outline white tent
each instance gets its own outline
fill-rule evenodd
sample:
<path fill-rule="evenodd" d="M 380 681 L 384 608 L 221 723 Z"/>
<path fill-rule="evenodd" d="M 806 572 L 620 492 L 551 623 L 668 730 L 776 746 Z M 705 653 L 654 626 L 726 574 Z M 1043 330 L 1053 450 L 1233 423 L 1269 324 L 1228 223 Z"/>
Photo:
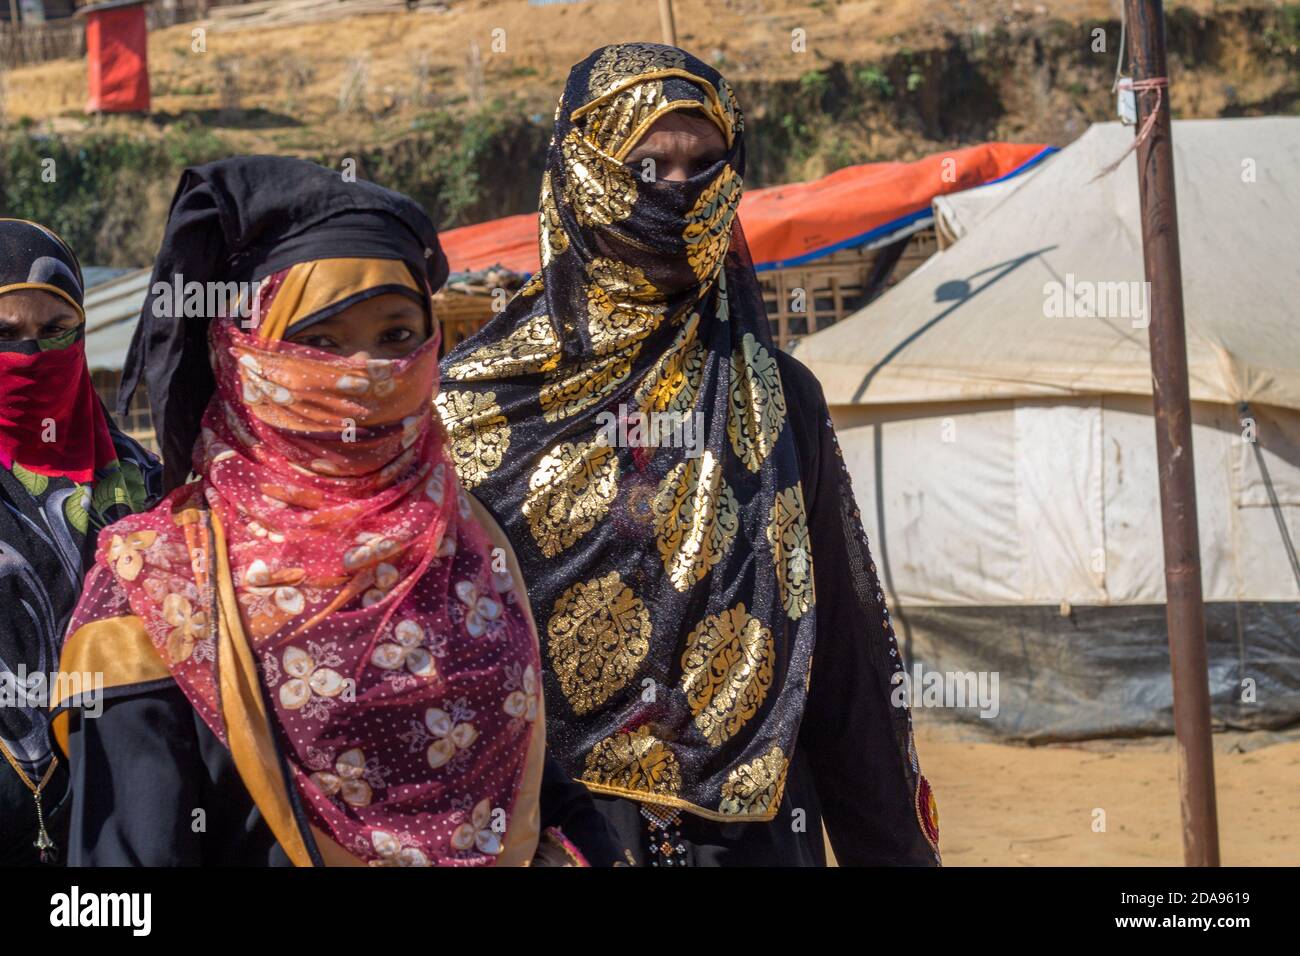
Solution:
<path fill-rule="evenodd" d="M 1014 188 L 954 203 L 955 242 L 862 312 L 800 342 L 793 352 L 819 377 L 834 415 L 868 531 L 916 661 L 944 670 L 1000 670 L 1004 707 L 987 728 L 1019 736 L 1071 736 L 1164 729 L 1170 725 L 1161 538 L 1135 157 L 1094 181 L 1133 141 L 1133 129 L 1107 123 L 1095 127 Z M 1193 412 L 1199 521 L 1216 716 L 1232 724 L 1266 726 L 1300 720 L 1300 574 L 1293 543 L 1300 539 L 1300 127 L 1300 118 L 1177 121 L 1173 136 Z"/>
<path fill-rule="evenodd" d="M 1050 155 L 1037 165 L 1018 176 L 969 189 L 937 196 L 932 202 L 933 219 L 940 249 L 946 248 L 964 235 L 995 206 L 1022 186 L 1053 159 Z"/>

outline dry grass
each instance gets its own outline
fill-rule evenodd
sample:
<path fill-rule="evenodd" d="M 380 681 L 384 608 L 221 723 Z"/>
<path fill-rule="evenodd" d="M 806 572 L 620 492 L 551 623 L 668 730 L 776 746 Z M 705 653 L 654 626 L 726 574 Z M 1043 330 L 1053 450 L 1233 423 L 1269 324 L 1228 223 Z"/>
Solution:
<path fill-rule="evenodd" d="M 243 108 L 280 109 L 285 101 L 283 61 L 292 56 L 314 67 L 295 88 L 296 115 L 304 121 L 325 120 L 337 113 L 341 81 L 351 60 L 369 56 L 369 90 L 395 90 L 394 104 L 406 103 L 416 65 L 439 79 L 436 94 L 443 103 L 471 95 L 466 53 L 472 40 L 481 46 L 484 96 L 524 92 L 553 100 L 570 66 L 602 43 L 661 38 L 656 4 L 606 0 L 539 6 L 520 0 L 469 0 L 444 13 L 424 12 L 375 15 L 307 26 L 208 33 L 206 53 L 191 53 L 191 23 L 151 33 L 149 53 L 157 110 L 173 113 L 221 107 L 216 64 L 241 58 L 247 65 L 240 87 Z M 917 47 L 943 33 L 989 32 L 1007 22 L 1052 19 L 1074 22 L 1115 16 L 1115 0 L 1052 0 L 1051 4 L 989 0 L 883 0 L 816 4 L 781 0 L 675 0 L 680 45 L 720 64 L 731 79 L 797 77 L 830 61 L 869 62 L 907 45 Z M 38 119 L 80 110 L 85 100 L 85 65 L 80 60 L 62 60 L 14 71 L 11 99 L 16 113 Z M 1206 0 L 1182 0 L 1167 6 L 1207 12 L 1243 5 Z M 790 50 L 791 29 L 806 30 L 808 51 L 798 55 Z M 493 51 L 493 30 L 505 30 L 505 51 Z"/>

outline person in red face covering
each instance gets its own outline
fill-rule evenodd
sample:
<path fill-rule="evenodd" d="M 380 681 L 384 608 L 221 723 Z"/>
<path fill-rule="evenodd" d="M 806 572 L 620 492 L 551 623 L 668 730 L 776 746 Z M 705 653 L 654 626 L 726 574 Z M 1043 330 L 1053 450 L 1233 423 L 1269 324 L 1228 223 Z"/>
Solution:
<path fill-rule="evenodd" d="M 67 769 L 53 754 L 48 737 L 48 692 L 64 630 L 80 592 L 84 571 L 92 563 L 96 532 L 114 520 L 146 507 L 157 494 L 160 470 L 155 459 L 113 426 L 93 389 L 85 357 L 82 271 L 69 246 L 46 227 L 22 220 L 0 219 L 0 701 L 0 820 L 0 865 L 58 861 L 67 825 Z"/>

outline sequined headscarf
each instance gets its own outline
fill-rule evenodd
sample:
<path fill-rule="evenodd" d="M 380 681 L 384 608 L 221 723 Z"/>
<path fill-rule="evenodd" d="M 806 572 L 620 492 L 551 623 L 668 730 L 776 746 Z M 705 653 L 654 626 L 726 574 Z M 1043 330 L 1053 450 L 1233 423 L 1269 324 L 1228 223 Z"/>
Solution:
<path fill-rule="evenodd" d="M 551 752 L 593 791 L 629 797 L 719 820 L 769 820 L 776 814 L 804 708 L 816 624 L 813 573 L 799 463 L 760 290 L 736 215 L 744 171 L 743 121 L 730 86 L 714 69 L 675 47 L 637 43 L 600 48 L 572 69 L 558 109 L 540 192 L 541 269 L 491 324 L 444 359 L 445 387 L 439 399 L 458 473 L 504 526 L 521 559 L 542 641 Z M 654 181 L 649 168 L 624 159 L 657 118 L 682 108 L 710 118 L 724 134 L 724 158 L 685 182 Z"/>

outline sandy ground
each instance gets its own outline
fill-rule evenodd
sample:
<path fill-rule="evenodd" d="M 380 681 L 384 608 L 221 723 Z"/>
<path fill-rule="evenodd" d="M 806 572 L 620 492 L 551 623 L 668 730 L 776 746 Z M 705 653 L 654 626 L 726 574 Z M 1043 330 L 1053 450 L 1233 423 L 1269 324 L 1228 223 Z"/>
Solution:
<path fill-rule="evenodd" d="M 946 866 L 1041 866 L 1182 865 L 1182 845 L 1173 739 L 1028 747 L 959 740 L 952 730 L 926 723 L 923 716 L 917 720 L 917 744 L 923 769 L 935 788 L 940 812 L 941 849 Z M 1300 865 L 1300 741 L 1296 734 L 1216 734 L 1215 758 L 1221 853 L 1223 865 Z M 1104 811 L 1105 832 L 1094 832 L 1094 816 L 1097 809 Z"/>

